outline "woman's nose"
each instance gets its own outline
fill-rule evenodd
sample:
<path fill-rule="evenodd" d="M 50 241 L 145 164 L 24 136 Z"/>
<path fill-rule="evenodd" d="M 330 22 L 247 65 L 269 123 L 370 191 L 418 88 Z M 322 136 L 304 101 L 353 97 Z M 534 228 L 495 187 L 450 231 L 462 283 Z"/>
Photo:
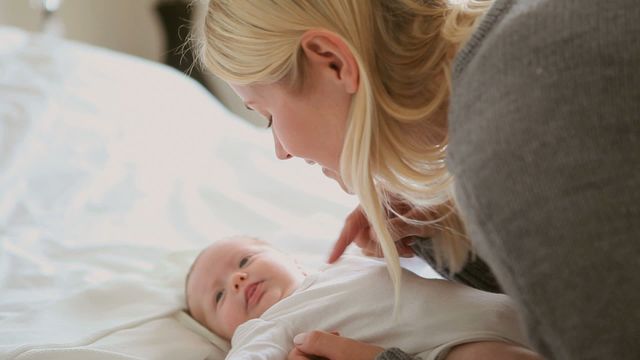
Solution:
<path fill-rule="evenodd" d="M 274 132 L 273 134 L 275 150 L 277 158 L 281 160 L 284 160 L 292 158 L 292 155 L 287 152 L 282 145 L 282 144 Z"/>
<path fill-rule="evenodd" d="M 232 275 L 232 282 L 233 290 L 238 291 L 241 289 L 243 283 L 247 280 L 248 276 L 246 273 L 242 272 L 237 272 Z"/>

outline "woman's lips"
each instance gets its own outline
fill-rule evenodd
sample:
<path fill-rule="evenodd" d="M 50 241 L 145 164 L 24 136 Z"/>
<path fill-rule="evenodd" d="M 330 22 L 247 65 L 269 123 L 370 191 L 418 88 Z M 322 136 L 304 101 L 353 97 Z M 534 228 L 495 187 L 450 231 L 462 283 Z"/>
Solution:
<path fill-rule="evenodd" d="M 263 292 L 262 285 L 263 281 L 259 281 L 254 283 L 253 283 L 246 287 L 244 293 L 245 291 L 245 302 L 247 307 L 255 305 L 259 301 L 262 296 Z"/>

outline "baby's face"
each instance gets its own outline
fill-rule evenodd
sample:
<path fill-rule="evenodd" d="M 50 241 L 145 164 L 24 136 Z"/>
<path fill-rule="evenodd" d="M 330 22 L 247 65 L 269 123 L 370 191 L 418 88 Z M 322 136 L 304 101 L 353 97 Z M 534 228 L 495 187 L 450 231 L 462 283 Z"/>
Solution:
<path fill-rule="evenodd" d="M 187 284 L 187 296 L 191 313 L 194 318 L 215 333 L 229 340 L 237 327 L 248 320 L 260 317 L 265 311 L 277 302 L 291 294 L 304 279 L 304 274 L 292 259 L 272 248 L 253 239 L 244 237 L 238 237 L 219 241 L 204 250 L 195 263 Z"/>

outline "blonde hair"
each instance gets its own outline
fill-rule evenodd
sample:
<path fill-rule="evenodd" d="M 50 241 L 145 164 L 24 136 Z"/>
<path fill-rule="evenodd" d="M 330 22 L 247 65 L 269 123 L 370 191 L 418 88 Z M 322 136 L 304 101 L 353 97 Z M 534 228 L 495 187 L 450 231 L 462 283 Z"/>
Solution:
<path fill-rule="evenodd" d="M 300 44 L 301 36 L 310 29 L 324 29 L 339 35 L 349 47 L 359 67 L 360 83 L 352 101 L 348 127 L 340 161 L 340 172 L 345 183 L 358 196 L 362 207 L 379 240 L 397 296 L 401 274 L 397 252 L 385 210 L 393 212 L 390 193 L 425 213 L 426 220 L 402 219 L 408 222 L 428 223 L 441 229 L 441 235 L 432 239 L 437 265 L 455 273 L 463 267 L 471 251 L 462 222 L 451 201 L 452 178 L 445 165 L 445 153 L 447 145 L 447 109 L 450 90 L 449 74 L 456 50 L 470 37 L 480 18 L 491 5 L 492 0 L 388 0 L 273 0 L 269 1 L 229 0 L 210 0 L 204 24 L 204 34 L 200 49 L 201 62 L 213 73 L 228 82 L 239 84 L 272 83 L 285 80 L 292 86 L 302 86 L 304 79 L 304 54 Z"/>

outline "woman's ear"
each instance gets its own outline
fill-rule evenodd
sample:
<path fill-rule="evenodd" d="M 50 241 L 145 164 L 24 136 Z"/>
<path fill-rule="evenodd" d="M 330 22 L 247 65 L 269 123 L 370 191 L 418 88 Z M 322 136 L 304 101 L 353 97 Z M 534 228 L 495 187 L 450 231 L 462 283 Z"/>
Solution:
<path fill-rule="evenodd" d="M 351 94 L 355 93 L 358 89 L 359 83 L 359 69 L 358 64 L 352 52 L 343 39 L 335 33 L 325 30 L 309 30 L 301 36 L 301 45 L 309 64 L 311 71 L 319 71 L 323 73 L 328 74 L 336 81 L 343 85 L 346 91 Z"/>

